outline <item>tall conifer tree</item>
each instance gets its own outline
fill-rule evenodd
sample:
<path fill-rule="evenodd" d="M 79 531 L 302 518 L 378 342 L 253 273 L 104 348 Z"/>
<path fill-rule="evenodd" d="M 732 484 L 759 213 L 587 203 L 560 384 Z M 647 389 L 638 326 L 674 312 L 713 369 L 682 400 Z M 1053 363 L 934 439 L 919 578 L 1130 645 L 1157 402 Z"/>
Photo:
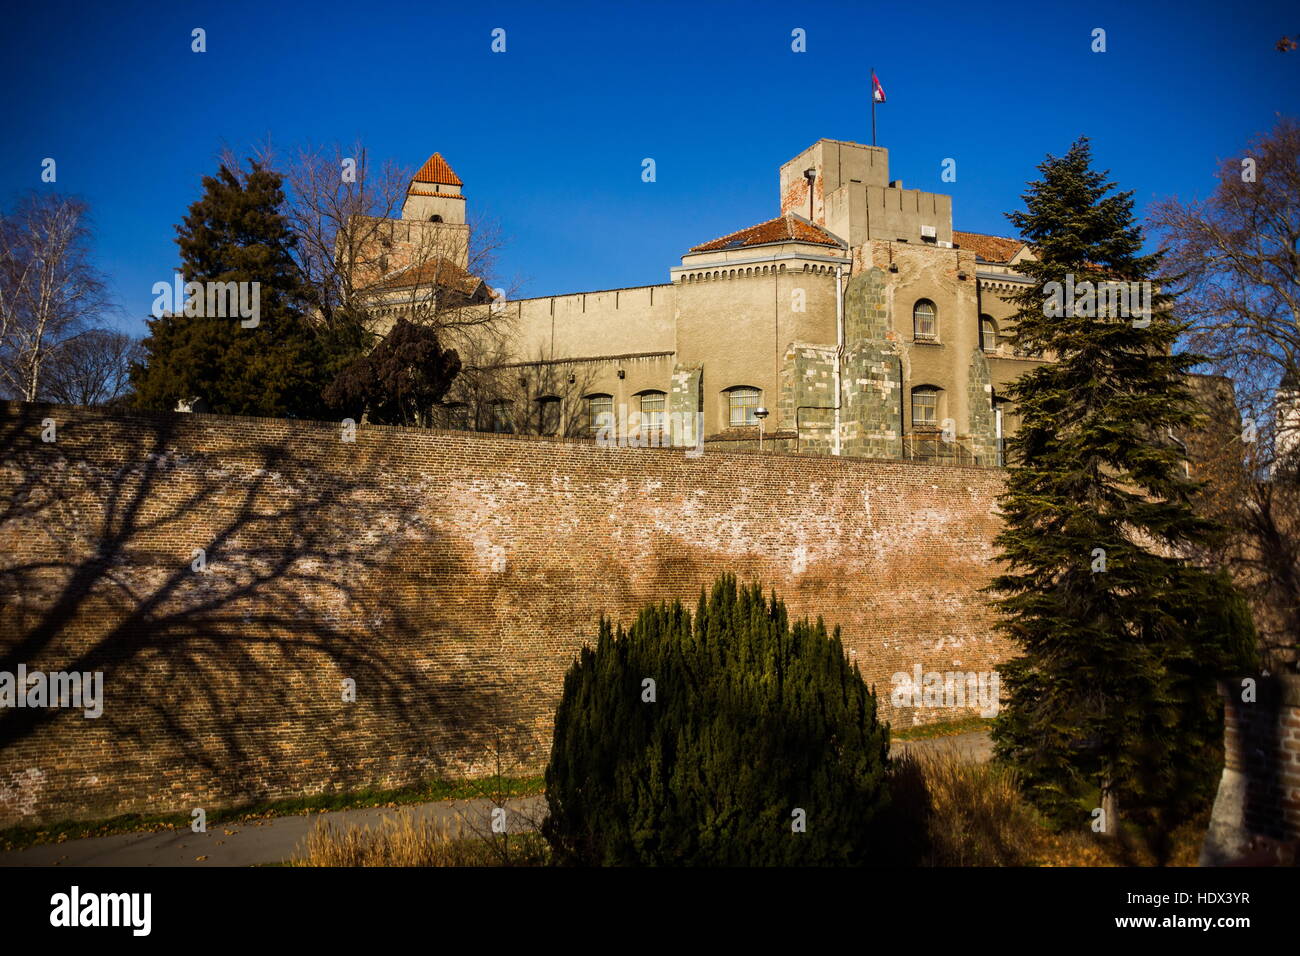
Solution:
<path fill-rule="evenodd" d="M 292 255 L 294 237 L 282 212 L 284 200 L 280 176 L 254 162 L 243 176 L 223 165 L 215 177 L 203 177 L 204 191 L 177 228 L 182 261 L 181 274 L 185 282 L 258 283 L 260 295 L 258 325 L 244 328 L 239 317 L 168 315 L 151 320 L 144 364 L 134 367 L 132 377 L 141 407 L 172 410 L 179 400 L 202 399 L 210 411 L 229 414 L 297 417 L 321 414 L 324 363 L 305 312 L 302 289 Z"/>
<path fill-rule="evenodd" d="M 1117 832 L 1119 810 L 1175 809 L 1190 788 L 1205 790 L 1182 771 L 1212 749 L 1218 734 L 1213 678 L 1232 665 L 1229 630 L 1244 627 L 1225 581 L 1182 558 L 1215 533 L 1190 505 L 1196 484 L 1187 474 L 1180 437 L 1197 422 L 1186 376 L 1198 359 L 1173 351 L 1180 332 L 1169 296 L 1152 292 L 1150 316 L 1107 314 L 1085 295 L 1072 302 L 1065 290 L 1090 282 L 1156 283 L 1160 255 L 1141 255 L 1142 233 L 1133 216 L 1132 192 L 1115 193 L 1105 174 L 1092 169 L 1089 143 L 1081 138 L 1062 158 L 1048 157 L 1023 197 L 1025 210 L 1008 216 L 1038 257 L 1018 267 L 1031 282 L 1016 297 L 1014 348 L 1049 361 L 1024 375 L 1007 392 L 1021 413 L 1023 425 L 1010 444 L 1011 465 L 1001 503 L 1005 524 L 997 540 L 1007 570 L 993 582 L 1003 629 L 1020 651 L 1001 671 L 1007 700 L 993 731 L 997 752 L 1020 770 L 1034 802 L 1061 821 L 1086 822 L 1089 805 L 1077 802 L 1095 787 L 1107 816 L 1106 831 Z"/>

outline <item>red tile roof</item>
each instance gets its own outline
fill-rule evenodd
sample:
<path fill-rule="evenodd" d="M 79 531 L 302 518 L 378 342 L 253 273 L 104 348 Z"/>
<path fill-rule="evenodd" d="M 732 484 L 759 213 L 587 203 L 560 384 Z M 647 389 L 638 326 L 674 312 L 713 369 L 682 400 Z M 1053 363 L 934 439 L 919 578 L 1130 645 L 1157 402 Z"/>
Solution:
<path fill-rule="evenodd" d="M 735 248 L 790 241 L 797 241 L 838 247 L 842 244 L 826 230 L 791 213 L 747 228 L 691 248 L 691 252 L 714 251 L 729 247 Z"/>
<path fill-rule="evenodd" d="M 956 247 L 974 252 L 979 257 L 989 262 L 1008 263 L 1025 244 L 1018 239 L 953 230 L 953 242 Z"/>
<path fill-rule="evenodd" d="M 462 186 L 464 184 L 439 153 L 435 152 L 413 178 L 412 183 L 416 182 Z"/>
<path fill-rule="evenodd" d="M 383 278 L 376 283 L 373 288 L 386 289 L 399 289 L 410 288 L 426 285 L 454 289 L 468 296 L 474 296 L 483 284 L 483 279 L 474 276 L 452 261 L 442 257 L 434 257 L 425 262 L 408 267 Z"/>

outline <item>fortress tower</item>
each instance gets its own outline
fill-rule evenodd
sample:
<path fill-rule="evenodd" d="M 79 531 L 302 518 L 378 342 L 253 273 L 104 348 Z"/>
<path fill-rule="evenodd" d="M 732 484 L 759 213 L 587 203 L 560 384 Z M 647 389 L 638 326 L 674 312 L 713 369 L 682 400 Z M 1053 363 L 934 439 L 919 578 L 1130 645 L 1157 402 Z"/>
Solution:
<path fill-rule="evenodd" d="M 823 227 L 853 247 L 872 241 L 924 243 L 943 248 L 953 247 L 952 201 L 950 196 L 903 188 L 902 181 L 890 181 L 888 149 L 823 138 L 780 167 L 780 200 L 782 213 L 796 213 Z"/>
<path fill-rule="evenodd" d="M 381 220 L 356 269 L 355 280 L 361 288 L 383 288 L 387 297 L 404 292 L 409 299 L 411 290 L 449 284 L 468 288 L 472 279 L 468 274 L 470 230 L 467 220 L 463 182 L 440 154 L 435 152 L 413 177 L 408 186 L 399 218 Z M 389 310 L 381 314 L 392 315 L 397 313 Z"/>
<path fill-rule="evenodd" d="M 407 190 L 407 196 L 402 208 L 401 218 L 405 220 L 415 220 L 462 225 L 466 224 L 466 200 L 462 191 L 463 182 L 439 153 L 435 152 L 414 176 Z"/>

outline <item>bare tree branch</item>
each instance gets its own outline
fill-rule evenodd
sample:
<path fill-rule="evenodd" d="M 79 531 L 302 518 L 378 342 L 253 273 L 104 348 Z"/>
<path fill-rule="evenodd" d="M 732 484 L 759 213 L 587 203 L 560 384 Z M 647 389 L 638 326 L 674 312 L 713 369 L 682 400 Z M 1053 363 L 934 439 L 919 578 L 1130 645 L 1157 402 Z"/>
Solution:
<path fill-rule="evenodd" d="M 35 401 L 42 393 L 42 375 L 54 355 L 81 333 L 108 308 L 104 282 L 89 259 L 90 234 L 87 205 L 78 199 L 51 194 L 32 193 L 21 199 L 13 211 L 0 217 L 0 390 L 26 401 Z"/>

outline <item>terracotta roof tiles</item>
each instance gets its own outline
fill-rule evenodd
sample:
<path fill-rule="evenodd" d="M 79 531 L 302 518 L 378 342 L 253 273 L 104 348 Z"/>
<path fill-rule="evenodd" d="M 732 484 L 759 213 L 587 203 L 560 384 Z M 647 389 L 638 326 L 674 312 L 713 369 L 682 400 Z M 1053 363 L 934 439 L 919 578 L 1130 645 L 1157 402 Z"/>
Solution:
<path fill-rule="evenodd" d="M 434 257 L 425 262 L 408 267 L 385 277 L 375 284 L 374 288 L 387 289 L 402 289 L 426 286 L 455 289 L 469 296 L 474 295 L 483 283 L 482 279 L 474 276 L 454 262 L 442 257 Z"/>
<path fill-rule="evenodd" d="M 747 247 L 779 242 L 796 241 L 836 247 L 842 246 L 841 242 L 824 229 L 791 213 L 738 231 L 691 248 L 691 252 L 715 251 L 727 248 Z"/>
<path fill-rule="evenodd" d="M 959 248 L 974 252 L 979 257 L 989 262 L 1008 263 L 1025 244 L 1018 239 L 953 230 L 953 243 Z"/>
<path fill-rule="evenodd" d="M 435 152 L 413 178 L 412 182 L 429 183 L 443 185 L 463 186 L 463 182 L 455 173 L 439 153 Z"/>

